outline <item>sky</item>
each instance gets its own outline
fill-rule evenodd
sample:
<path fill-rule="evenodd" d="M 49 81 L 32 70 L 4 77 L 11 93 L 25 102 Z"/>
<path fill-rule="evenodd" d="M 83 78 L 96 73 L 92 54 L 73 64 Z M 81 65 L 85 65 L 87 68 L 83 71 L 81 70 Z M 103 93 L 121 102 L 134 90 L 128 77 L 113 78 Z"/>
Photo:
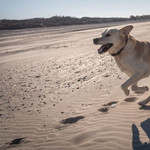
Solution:
<path fill-rule="evenodd" d="M 130 15 L 135 15 L 133 16 L 140 15 L 150 15 L 150 0 L 0 0 L 0 19 L 17 19 L 17 20 L 21 19 L 40 18 L 49 18 L 53 16 L 68 16 L 81 18 L 82 17 L 130 17 Z"/>

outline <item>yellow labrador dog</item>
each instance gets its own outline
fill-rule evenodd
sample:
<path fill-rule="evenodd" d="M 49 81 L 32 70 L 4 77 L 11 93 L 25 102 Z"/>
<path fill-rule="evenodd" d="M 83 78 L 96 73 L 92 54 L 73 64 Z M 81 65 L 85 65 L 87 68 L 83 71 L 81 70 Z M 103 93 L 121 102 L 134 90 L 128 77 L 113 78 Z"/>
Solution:
<path fill-rule="evenodd" d="M 127 74 L 130 78 L 124 83 L 121 86 L 122 89 L 127 96 L 129 95 L 129 91 L 128 87 L 131 86 L 132 91 L 147 91 L 149 90 L 147 86 L 139 87 L 138 88 L 137 83 L 139 80 L 149 76 L 150 74 L 150 44 L 149 42 L 141 41 L 136 40 L 135 38 L 130 35 L 130 31 L 133 29 L 133 25 L 129 25 L 119 30 L 120 29 L 109 29 L 105 30 L 102 34 L 102 37 L 93 39 L 94 44 L 98 45 L 102 45 L 98 50 L 98 54 L 102 54 L 108 51 L 110 55 L 114 57 L 117 64 L 121 71 L 122 71 Z M 147 99 L 140 102 L 139 101 L 139 105 L 145 106 L 150 100 L 149 96 Z"/>

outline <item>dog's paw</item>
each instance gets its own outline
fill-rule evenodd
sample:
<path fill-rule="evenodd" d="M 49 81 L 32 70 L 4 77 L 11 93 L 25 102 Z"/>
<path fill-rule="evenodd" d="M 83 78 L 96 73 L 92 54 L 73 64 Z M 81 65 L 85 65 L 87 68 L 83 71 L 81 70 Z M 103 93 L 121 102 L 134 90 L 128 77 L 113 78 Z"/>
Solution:
<path fill-rule="evenodd" d="M 130 92 L 127 88 L 126 90 L 123 90 L 126 96 L 129 96 Z"/>
<path fill-rule="evenodd" d="M 136 92 L 137 91 L 149 91 L 149 88 L 146 86 L 142 86 L 140 87 L 136 86 L 138 87 L 132 86 L 131 89 Z"/>
<path fill-rule="evenodd" d="M 123 85 L 122 83 L 121 88 L 124 92 L 126 96 L 129 96 L 130 92 L 129 89 L 124 86 L 124 83 Z"/>
<path fill-rule="evenodd" d="M 147 86 L 143 86 L 143 90 L 145 91 L 149 91 L 149 88 Z"/>
<path fill-rule="evenodd" d="M 143 106 L 144 107 L 146 105 L 144 101 L 138 101 L 137 104 Z"/>
<path fill-rule="evenodd" d="M 138 103 L 139 105 L 146 106 L 147 103 L 150 102 L 150 95 L 148 98 L 142 101 L 139 101 Z"/>
<path fill-rule="evenodd" d="M 136 90 L 141 91 L 149 91 L 149 88 L 146 86 L 141 86 L 143 87 L 138 87 L 138 89 Z"/>

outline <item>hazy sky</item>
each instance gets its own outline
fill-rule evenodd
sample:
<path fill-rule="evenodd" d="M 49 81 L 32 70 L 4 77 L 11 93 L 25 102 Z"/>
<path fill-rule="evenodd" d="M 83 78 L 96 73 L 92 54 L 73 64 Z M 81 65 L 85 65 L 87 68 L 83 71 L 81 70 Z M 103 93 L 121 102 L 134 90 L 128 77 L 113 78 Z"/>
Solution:
<path fill-rule="evenodd" d="M 85 16 L 90 17 L 128 17 L 131 15 L 145 15 L 150 14 L 150 0 L 0 0 L 0 19 L 24 19 L 40 17 L 49 18 L 49 17 L 57 15 L 62 16 L 85 17 Z"/>

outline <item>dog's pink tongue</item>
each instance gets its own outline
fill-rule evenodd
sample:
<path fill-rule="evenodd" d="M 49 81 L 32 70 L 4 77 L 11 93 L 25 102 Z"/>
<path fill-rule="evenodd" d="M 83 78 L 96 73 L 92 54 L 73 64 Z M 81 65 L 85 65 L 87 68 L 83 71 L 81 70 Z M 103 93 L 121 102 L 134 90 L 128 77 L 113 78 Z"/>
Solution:
<path fill-rule="evenodd" d="M 103 49 L 105 49 L 106 45 L 102 45 L 98 50 L 98 53 L 102 53 Z"/>

